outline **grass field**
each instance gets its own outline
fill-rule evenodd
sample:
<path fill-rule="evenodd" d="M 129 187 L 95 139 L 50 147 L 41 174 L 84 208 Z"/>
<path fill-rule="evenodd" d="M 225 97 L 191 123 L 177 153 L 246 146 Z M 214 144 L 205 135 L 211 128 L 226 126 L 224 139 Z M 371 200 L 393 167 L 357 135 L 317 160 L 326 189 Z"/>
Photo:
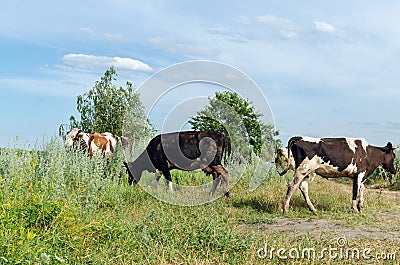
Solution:
<path fill-rule="evenodd" d="M 317 217 L 310 213 L 299 191 L 293 197 L 289 214 L 283 217 L 281 208 L 290 174 L 281 179 L 276 173 L 269 174 L 258 189 L 251 192 L 248 188 L 254 173 L 249 166 L 238 183 L 231 190 L 232 198 L 220 198 L 209 203 L 190 207 L 172 205 L 158 200 L 144 190 L 146 184 L 127 186 L 127 177 L 120 165 L 123 158 L 119 155 L 108 167 L 102 159 L 96 158 L 89 160 L 85 154 L 64 150 L 61 140 L 53 139 L 39 147 L 40 152 L 12 147 L 0 149 L 0 264 L 366 264 L 371 263 L 398 264 L 400 259 L 400 193 L 394 189 L 398 186 L 398 178 L 392 179 L 391 189 L 367 189 L 365 205 L 361 214 L 354 214 L 350 211 L 351 185 L 317 178 L 310 185 L 310 197 L 319 212 Z M 205 183 L 201 173 L 172 172 L 175 181 L 187 185 L 197 185 Z M 158 189 L 167 191 L 164 183 L 160 181 Z M 380 186 L 389 186 L 385 181 L 380 180 Z M 363 258 L 362 254 L 365 250 L 370 253 Z M 314 249 L 315 257 L 311 256 Z"/>

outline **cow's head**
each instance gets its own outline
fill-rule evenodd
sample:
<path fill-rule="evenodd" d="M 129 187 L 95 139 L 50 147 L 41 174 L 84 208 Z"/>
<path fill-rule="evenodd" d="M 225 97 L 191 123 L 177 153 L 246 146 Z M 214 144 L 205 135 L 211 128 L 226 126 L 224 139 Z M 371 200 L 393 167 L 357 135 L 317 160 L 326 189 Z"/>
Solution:
<path fill-rule="evenodd" d="M 142 171 L 140 170 L 138 170 L 138 168 L 135 164 L 135 162 L 124 162 L 124 164 L 127 170 L 128 174 L 128 181 L 129 185 L 132 185 L 133 182 L 138 183 L 141 177 Z"/>
<path fill-rule="evenodd" d="M 277 169 L 279 169 L 287 166 L 288 160 L 287 155 L 288 155 L 287 151 L 283 148 L 279 148 L 277 151 L 275 161 L 275 165 Z"/>
<path fill-rule="evenodd" d="M 386 146 L 381 148 L 380 148 L 384 153 L 384 160 L 382 164 L 382 166 L 385 170 L 389 172 L 389 173 L 396 174 L 396 170 L 394 166 L 395 155 L 394 150 L 398 147 L 393 147 L 391 143 L 389 141 Z"/>
<path fill-rule="evenodd" d="M 77 128 L 74 128 L 70 131 L 69 131 L 66 138 L 65 147 L 69 147 L 73 146 L 74 143 L 80 139 L 78 137 L 81 132 L 82 132 L 81 130 Z"/>

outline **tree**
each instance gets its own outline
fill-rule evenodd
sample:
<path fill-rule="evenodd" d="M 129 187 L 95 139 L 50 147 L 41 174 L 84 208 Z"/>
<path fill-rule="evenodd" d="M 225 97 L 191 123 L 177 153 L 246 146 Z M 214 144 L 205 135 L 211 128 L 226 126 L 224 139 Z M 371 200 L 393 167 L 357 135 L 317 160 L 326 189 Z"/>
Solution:
<path fill-rule="evenodd" d="M 254 152 L 259 156 L 266 145 L 270 146 L 276 144 L 274 137 L 278 135 L 278 131 L 275 131 L 273 125 L 263 123 L 260 119 L 263 115 L 257 112 L 252 104 L 248 99 L 244 99 L 234 92 L 225 91 L 216 93 L 214 98 L 209 98 L 209 105 L 202 110 L 197 112 L 197 116 L 192 117 L 189 122 L 194 130 L 212 130 L 222 132 L 227 135 L 233 147 L 240 152 Z"/>
<path fill-rule="evenodd" d="M 112 83 L 116 80 L 117 75 L 115 69 L 111 66 L 100 80 L 95 82 L 94 87 L 86 93 L 77 97 L 77 109 L 80 114 L 80 122 L 73 116 L 70 117 L 70 126 L 79 128 L 87 132 L 110 132 L 116 135 L 122 135 L 130 137 L 133 140 L 137 140 L 145 136 L 151 135 L 154 131 L 154 127 L 150 123 L 148 119 L 145 115 L 143 103 L 141 102 L 139 93 L 130 82 L 126 82 L 126 88 L 120 86 L 118 87 Z"/>

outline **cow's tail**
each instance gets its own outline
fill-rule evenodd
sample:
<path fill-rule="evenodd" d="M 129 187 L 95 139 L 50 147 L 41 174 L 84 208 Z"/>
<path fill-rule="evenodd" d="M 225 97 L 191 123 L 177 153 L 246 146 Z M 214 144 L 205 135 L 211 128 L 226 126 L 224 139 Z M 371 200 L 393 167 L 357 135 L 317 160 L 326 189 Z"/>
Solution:
<path fill-rule="evenodd" d="M 301 137 L 295 136 L 297 137 L 293 137 L 288 141 L 288 145 L 287 147 L 288 151 L 287 158 L 288 160 L 286 164 L 285 162 L 285 169 L 281 172 L 278 174 L 281 176 L 285 175 L 289 169 L 290 163 L 291 148 L 293 144 L 297 141 L 301 139 Z"/>

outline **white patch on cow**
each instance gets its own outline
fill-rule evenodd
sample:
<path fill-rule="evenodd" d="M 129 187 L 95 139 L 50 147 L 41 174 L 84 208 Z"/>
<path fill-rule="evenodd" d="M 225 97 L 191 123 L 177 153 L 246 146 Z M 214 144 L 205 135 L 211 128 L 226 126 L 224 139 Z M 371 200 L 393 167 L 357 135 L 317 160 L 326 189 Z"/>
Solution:
<path fill-rule="evenodd" d="M 366 172 L 365 171 L 358 174 L 358 180 L 357 178 L 358 184 L 359 190 L 361 185 L 362 185 L 362 181 L 364 177 Z"/>
<path fill-rule="evenodd" d="M 170 191 L 173 191 L 172 181 L 170 181 L 166 179 L 166 183 Z"/>
<path fill-rule="evenodd" d="M 66 141 L 65 143 L 65 147 L 70 147 L 74 144 L 74 140 L 79 132 L 79 129 L 77 128 L 73 128 L 67 135 Z"/>
<path fill-rule="evenodd" d="M 346 138 L 346 141 L 349 147 L 353 152 L 354 153 L 355 153 L 357 145 L 356 146 L 355 140 L 357 139 L 351 138 Z"/>
<path fill-rule="evenodd" d="M 316 155 L 310 160 L 309 161 L 307 157 L 301 164 L 300 167 L 302 167 L 302 172 L 309 174 L 313 172 L 314 172 L 324 177 L 330 178 L 333 177 L 346 177 L 355 174 L 357 171 L 357 166 L 353 163 L 354 158 L 352 161 L 343 171 L 339 171 L 339 170 L 338 166 L 333 165 L 329 162 L 331 161 L 325 162 L 324 162 L 322 158 Z"/>
<path fill-rule="evenodd" d="M 352 162 L 349 164 L 345 170 L 343 170 L 343 173 L 345 173 L 349 175 L 354 174 L 357 172 L 357 166 L 358 165 L 354 164 L 354 158 L 352 158 Z"/>
<path fill-rule="evenodd" d="M 349 147 L 353 152 L 354 154 L 357 147 L 357 144 L 355 142 L 356 140 L 360 140 L 363 148 L 365 152 L 368 145 L 367 141 L 365 139 L 361 138 L 346 138 L 346 141 Z"/>
<path fill-rule="evenodd" d="M 89 142 L 90 138 L 88 134 L 86 133 L 82 133 L 82 139 L 87 145 Z M 97 146 L 93 147 L 97 149 Z M 93 144 L 93 141 L 92 142 Z"/>
<path fill-rule="evenodd" d="M 321 142 L 321 138 L 317 138 L 309 137 L 306 136 L 301 138 L 303 139 L 301 140 L 309 142 L 317 143 Z"/>
<path fill-rule="evenodd" d="M 107 140 L 108 142 L 104 151 L 105 153 L 109 155 L 112 154 L 112 153 L 115 148 L 117 143 L 117 139 L 110 133 L 108 132 L 106 132 L 102 134 Z"/>
<path fill-rule="evenodd" d="M 368 144 L 369 145 L 367 141 L 365 139 L 361 138 L 360 139 L 362 143 L 362 146 L 366 153 L 367 149 Z"/>
<path fill-rule="evenodd" d="M 303 175 L 305 176 L 316 170 L 323 161 L 320 157 L 316 156 L 315 156 L 311 159 L 310 159 L 307 157 L 304 159 L 296 170 L 296 172 L 298 171 Z"/>
<path fill-rule="evenodd" d="M 74 142 L 73 138 L 69 137 L 66 139 L 65 146 L 65 147 L 69 147 L 73 146 Z"/>

